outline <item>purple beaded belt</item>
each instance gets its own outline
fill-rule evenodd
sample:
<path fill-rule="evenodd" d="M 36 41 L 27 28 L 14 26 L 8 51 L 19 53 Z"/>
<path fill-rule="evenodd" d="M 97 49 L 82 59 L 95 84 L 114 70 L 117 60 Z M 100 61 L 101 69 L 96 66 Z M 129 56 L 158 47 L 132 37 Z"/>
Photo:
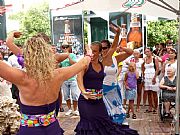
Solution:
<path fill-rule="evenodd" d="M 55 118 L 56 114 L 55 116 L 55 110 L 47 114 L 30 115 L 28 114 L 21 114 L 21 118 L 20 123 L 21 126 L 31 127 L 46 126 L 47 126 L 56 121 L 56 116 Z"/>

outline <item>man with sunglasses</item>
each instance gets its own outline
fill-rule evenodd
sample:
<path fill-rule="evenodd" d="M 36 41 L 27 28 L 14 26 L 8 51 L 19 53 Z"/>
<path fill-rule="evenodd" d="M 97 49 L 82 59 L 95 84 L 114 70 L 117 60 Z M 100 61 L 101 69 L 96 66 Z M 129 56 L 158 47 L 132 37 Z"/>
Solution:
<path fill-rule="evenodd" d="M 77 109 L 77 103 L 80 92 L 78 88 L 77 83 L 76 76 L 73 77 L 65 81 L 64 82 L 61 88 L 63 91 L 64 97 L 64 101 L 65 99 L 69 110 L 64 114 L 67 116 L 68 116 L 72 114 L 72 113 L 77 116 L 79 115 L 79 113 Z M 72 49 L 71 44 L 69 44 L 65 39 L 62 44 L 61 48 L 64 53 L 68 53 L 69 55 L 70 56 L 59 64 L 60 67 L 67 67 L 72 65 L 76 63 L 77 61 L 76 55 L 73 52 L 72 54 Z M 71 108 L 71 103 L 70 94 L 71 92 L 71 97 L 73 101 L 73 105 L 74 113 Z"/>

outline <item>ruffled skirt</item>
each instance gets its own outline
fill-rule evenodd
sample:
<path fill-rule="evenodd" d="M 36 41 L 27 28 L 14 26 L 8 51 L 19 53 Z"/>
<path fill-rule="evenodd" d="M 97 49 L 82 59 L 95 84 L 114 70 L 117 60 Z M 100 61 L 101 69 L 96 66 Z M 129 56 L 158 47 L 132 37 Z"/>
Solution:
<path fill-rule="evenodd" d="M 98 100 L 86 100 L 81 94 L 78 101 L 79 112 L 80 114 L 80 121 L 75 129 L 76 135 L 138 135 L 137 131 L 129 128 L 129 127 L 130 126 L 117 124 L 113 122 L 112 121 L 108 115 L 105 105 L 102 99 Z"/>

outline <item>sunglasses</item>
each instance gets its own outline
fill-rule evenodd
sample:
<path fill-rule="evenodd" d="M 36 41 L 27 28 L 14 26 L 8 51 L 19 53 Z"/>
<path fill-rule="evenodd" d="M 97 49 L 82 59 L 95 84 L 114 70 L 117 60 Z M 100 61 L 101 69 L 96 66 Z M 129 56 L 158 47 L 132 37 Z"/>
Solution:
<path fill-rule="evenodd" d="M 68 46 L 62 46 L 62 49 L 66 49 L 70 47 Z"/>
<path fill-rule="evenodd" d="M 104 50 L 108 49 L 108 47 L 102 47 L 102 50 Z"/>

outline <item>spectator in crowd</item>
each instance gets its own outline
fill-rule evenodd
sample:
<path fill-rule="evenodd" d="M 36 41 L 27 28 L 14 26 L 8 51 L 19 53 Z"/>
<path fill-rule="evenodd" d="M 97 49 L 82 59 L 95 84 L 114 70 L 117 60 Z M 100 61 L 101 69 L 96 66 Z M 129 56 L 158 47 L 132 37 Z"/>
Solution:
<path fill-rule="evenodd" d="M 15 54 L 11 54 L 13 55 L 9 56 L 8 61 L 9 64 L 13 67 L 18 69 L 22 69 L 23 68 L 18 62 L 18 58 Z M 13 99 L 16 99 L 17 100 L 17 104 L 19 104 L 19 90 L 15 84 L 12 84 L 12 86 L 11 90 Z M 21 45 L 17 45 L 20 49 L 21 50 L 22 50 L 22 46 Z"/>
<path fill-rule="evenodd" d="M 158 51 L 157 56 L 162 57 L 166 52 L 166 47 L 165 43 L 160 43 L 159 46 L 159 53 Z"/>
<path fill-rule="evenodd" d="M 159 44 L 158 42 L 155 46 L 155 50 L 153 50 L 153 54 L 158 55 L 159 49 Z"/>
<path fill-rule="evenodd" d="M 176 81 L 175 68 L 173 67 L 168 67 L 167 70 L 167 76 L 164 76 L 161 81 L 160 84 L 160 86 L 159 86 L 162 90 L 162 99 L 164 100 L 165 112 L 164 116 L 167 117 L 171 116 L 170 115 L 170 102 L 175 102 L 176 92 Z"/>
<path fill-rule="evenodd" d="M 126 100 L 129 100 L 129 104 L 127 114 L 127 116 L 125 117 L 129 118 L 130 116 L 130 109 L 133 115 L 132 116 L 133 119 L 136 119 L 136 115 L 134 111 L 134 101 L 136 97 L 137 87 L 137 79 L 139 78 L 139 74 L 136 69 L 136 64 L 134 62 L 130 62 L 128 67 L 128 71 L 126 72 L 124 81 L 126 91 L 125 92 L 125 96 Z"/>
<path fill-rule="evenodd" d="M 128 69 L 128 65 L 130 61 L 133 56 L 132 55 L 127 58 L 122 62 L 121 71 L 119 75 L 119 83 L 121 90 L 122 97 L 123 101 L 123 105 L 126 109 L 126 105 L 125 92 L 124 81 L 125 73 L 126 73 Z"/>
<path fill-rule="evenodd" d="M 144 96 L 148 95 L 148 99 L 149 107 L 145 112 L 146 113 L 152 112 L 153 110 L 153 113 L 156 113 L 158 104 L 157 92 L 159 89 L 159 81 L 157 77 L 159 70 L 159 66 L 158 61 L 157 59 L 153 57 L 152 52 L 153 51 L 152 48 L 146 48 L 145 51 L 146 57 L 144 58 L 144 62 L 142 66 L 144 81 L 144 93 L 143 97 Z M 154 102 L 154 106 L 153 108 L 153 104 Z M 151 109 L 155 108 L 154 109 L 154 110 Z"/>
<path fill-rule="evenodd" d="M 163 76 L 167 76 L 167 68 L 169 67 L 173 67 L 175 71 L 175 76 L 177 73 L 177 58 L 176 60 L 177 56 L 176 50 L 177 49 L 172 48 L 168 49 L 168 61 L 167 59 L 163 66 L 162 70 Z"/>
<path fill-rule="evenodd" d="M 11 90 L 10 89 L 12 86 L 10 82 L 5 80 L 6 79 L 4 79 L 0 77 L 0 96 L 2 97 L 3 96 L 7 96 L 12 98 Z M 4 53 L 0 51 L 0 61 L 2 61 L 10 66 L 11 66 L 8 62 L 3 59 L 4 57 Z"/>
<path fill-rule="evenodd" d="M 137 106 L 136 111 L 139 112 L 140 110 L 140 106 L 142 94 L 142 66 L 143 62 L 144 62 L 142 58 L 140 58 L 140 53 L 138 49 L 134 49 L 133 57 L 134 55 L 133 59 L 132 57 L 130 61 L 137 63 L 136 64 L 136 69 L 139 74 L 139 78 L 137 80 Z"/>
<path fill-rule="evenodd" d="M 68 110 L 65 114 L 67 116 L 71 115 L 73 112 L 73 114 L 78 116 L 79 114 L 77 107 L 77 103 L 80 92 L 78 88 L 76 77 L 77 76 L 72 76 L 74 77 L 70 78 L 63 83 L 61 89 L 63 90 L 64 98 L 65 99 L 67 104 Z M 67 67 L 72 65 L 76 63 L 77 61 L 76 55 L 73 52 L 72 54 L 72 49 L 70 45 L 69 45 L 67 41 L 64 40 L 63 44 L 62 42 L 62 49 L 64 53 L 68 53 L 69 54 L 68 58 L 61 62 L 60 62 L 59 66 L 62 67 Z M 71 104 L 70 94 L 71 94 L 73 106 L 73 110 L 72 111 Z"/>

